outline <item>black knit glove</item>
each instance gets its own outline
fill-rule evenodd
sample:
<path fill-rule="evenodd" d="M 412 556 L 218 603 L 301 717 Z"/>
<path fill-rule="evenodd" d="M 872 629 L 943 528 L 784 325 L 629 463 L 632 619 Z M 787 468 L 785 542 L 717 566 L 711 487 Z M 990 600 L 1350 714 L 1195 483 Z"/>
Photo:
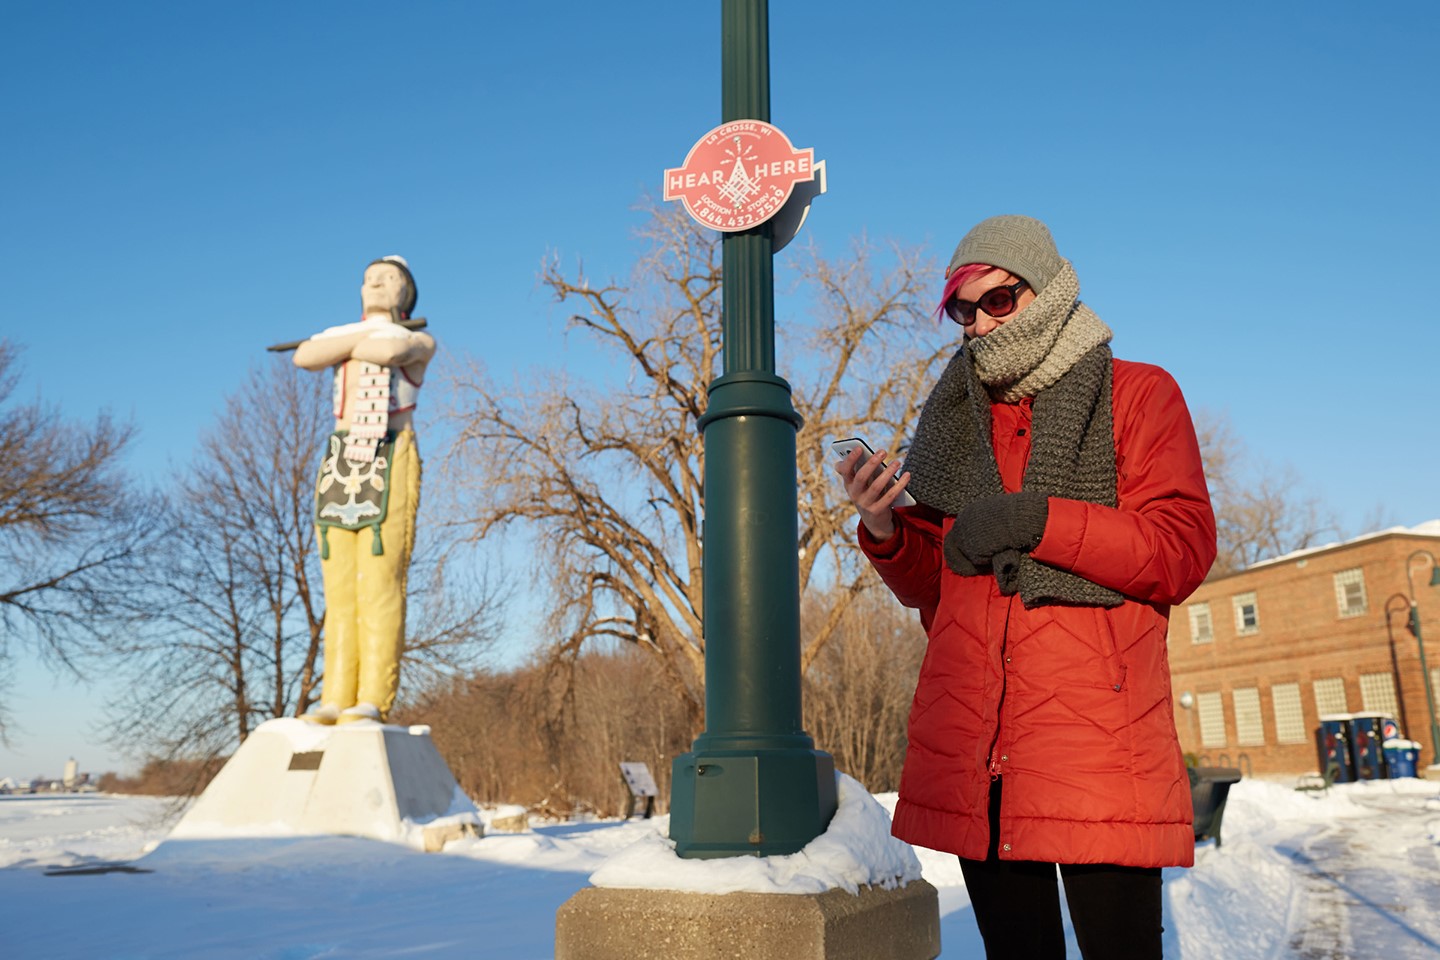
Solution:
<path fill-rule="evenodd" d="M 983 569 L 993 567 L 1002 591 L 1008 594 L 1015 591 L 1020 555 L 1034 549 L 1042 539 L 1048 519 L 1048 496 L 1037 492 L 1023 491 L 1018 493 L 993 495 L 974 501 L 961 511 L 944 541 L 944 553 L 947 563 L 955 573 L 965 576 L 978 575 Z"/>

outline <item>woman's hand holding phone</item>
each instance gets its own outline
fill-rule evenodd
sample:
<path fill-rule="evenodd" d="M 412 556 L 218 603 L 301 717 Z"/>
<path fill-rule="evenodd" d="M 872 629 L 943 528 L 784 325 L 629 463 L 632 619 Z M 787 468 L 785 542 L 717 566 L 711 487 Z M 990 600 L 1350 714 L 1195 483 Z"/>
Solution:
<path fill-rule="evenodd" d="M 836 472 L 841 476 L 848 496 L 856 507 L 862 522 L 875 540 L 881 542 L 891 539 L 895 532 L 893 506 L 914 504 L 914 500 L 904 490 L 911 476 L 908 472 L 900 473 L 902 463 L 898 461 L 887 465 L 884 460 L 886 451 L 871 452 L 863 441 L 837 441 L 832 445 L 840 453 L 842 444 L 849 448 L 835 465 Z"/>

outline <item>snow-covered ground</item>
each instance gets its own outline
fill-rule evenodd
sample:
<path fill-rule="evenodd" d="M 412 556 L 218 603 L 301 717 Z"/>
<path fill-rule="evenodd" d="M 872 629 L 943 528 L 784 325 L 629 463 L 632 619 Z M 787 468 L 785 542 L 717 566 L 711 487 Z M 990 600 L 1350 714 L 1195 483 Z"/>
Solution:
<path fill-rule="evenodd" d="M 620 849 L 656 851 L 665 820 L 561 823 L 451 843 L 443 854 L 423 854 L 399 845 L 350 838 L 305 838 L 162 841 L 176 810 L 164 800 L 82 794 L 50 797 L 0 797 L 0 958 L 262 958 L 266 960 L 402 957 L 478 957 L 529 960 L 552 957 L 554 911 Z M 1166 957 L 1187 960 L 1273 960 L 1277 958 L 1432 958 L 1440 956 L 1440 790 L 1434 782 L 1402 780 L 1336 786 L 1325 795 L 1298 794 L 1288 784 L 1248 780 L 1234 787 L 1224 820 L 1224 846 L 1200 845 L 1194 870 L 1166 870 Z M 916 849 L 923 875 L 939 889 L 946 960 L 984 957 L 955 858 Z M 57 868 L 132 861 L 133 872 L 46 874 Z"/>

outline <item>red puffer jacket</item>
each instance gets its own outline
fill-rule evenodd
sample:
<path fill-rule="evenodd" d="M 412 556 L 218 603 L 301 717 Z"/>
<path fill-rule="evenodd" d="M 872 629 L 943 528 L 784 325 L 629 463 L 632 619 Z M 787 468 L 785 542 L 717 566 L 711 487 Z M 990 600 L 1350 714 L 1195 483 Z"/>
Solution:
<path fill-rule="evenodd" d="M 999 849 L 1001 859 L 1142 866 L 1190 866 L 1193 861 L 1192 803 L 1174 720 L 1166 643 L 1169 606 L 1182 602 L 1204 578 L 1217 554 L 1215 522 L 1191 417 L 1174 378 L 1156 366 L 1116 360 L 1112 388 L 1119 508 L 1051 496 L 1046 532 L 1031 557 L 1123 593 L 1127 600 L 1118 607 L 1046 606 L 1026 610 L 1018 596 L 1002 596 L 992 575 L 961 577 L 945 566 L 940 545 L 953 520 L 923 506 L 897 511 L 897 534 L 880 545 L 860 525 L 860 542 L 881 576 L 903 605 L 919 609 L 929 641 L 909 719 L 909 742 L 892 832 L 908 842 L 984 860 L 989 842 L 987 806 L 992 777 L 1002 776 Z M 991 405 L 995 452 L 1005 490 L 1019 491 L 1030 449 L 1031 402 Z"/>

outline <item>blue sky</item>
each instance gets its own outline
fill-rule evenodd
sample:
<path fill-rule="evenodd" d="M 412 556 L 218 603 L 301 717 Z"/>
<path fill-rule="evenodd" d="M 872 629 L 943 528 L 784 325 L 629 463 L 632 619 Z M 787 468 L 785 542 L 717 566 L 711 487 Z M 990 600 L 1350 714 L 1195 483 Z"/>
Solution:
<path fill-rule="evenodd" d="M 585 350 L 562 336 L 563 317 L 536 283 L 540 260 L 551 251 L 601 277 L 627 273 L 642 199 L 719 118 L 719 3 L 549 3 L 57 4 L 11 0 L 0 65 L 5 150 L 0 151 L 0 265 L 11 300 L 0 334 L 26 346 L 23 394 L 37 393 L 79 418 L 108 407 L 141 426 L 130 466 L 152 480 L 187 460 L 197 436 L 269 344 L 356 318 L 362 267 L 379 254 L 405 254 L 419 280 L 420 306 L 448 357 L 477 356 L 503 372 L 562 365 L 584 372 Z M 1372 517 L 1409 525 L 1440 516 L 1434 493 L 1440 454 L 1434 411 L 1439 309 L 1422 294 L 1434 271 L 1439 169 L 1440 17 L 1434 4 L 1334 2 L 878 4 L 851 2 L 771 5 L 772 121 L 827 163 L 830 193 L 815 203 L 804 238 L 839 254 L 856 235 L 927 246 L 941 260 L 974 221 L 1001 212 L 1043 218 L 1082 278 L 1082 295 L 1116 331 L 1116 355 L 1158 363 L 1175 374 L 1193 407 L 1225 413 L 1251 452 L 1288 467 L 1355 533 Z M 98 711 L 25 661 L 18 676 L 18 743 L 0 751 L 0 775 L 58 771 L 69 754 L 90 770 L 124 764 L 85 732 Z M 794 252 L 776 258 L 782 287 Z"/>

